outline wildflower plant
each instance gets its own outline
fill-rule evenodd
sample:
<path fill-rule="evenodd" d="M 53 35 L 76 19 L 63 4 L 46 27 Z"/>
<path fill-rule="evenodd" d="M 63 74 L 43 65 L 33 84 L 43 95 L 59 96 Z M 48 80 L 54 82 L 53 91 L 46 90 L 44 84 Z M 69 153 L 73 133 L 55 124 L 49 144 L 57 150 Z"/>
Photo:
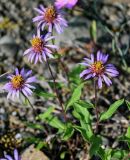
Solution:
<path fill-rule="evenodd" d="M 99 109 L 98 105 L 98 89 L 103 89 L 103 83 L 107 84 L 104 87 L 112 87 L 112 79 L 119 76 L 119 72 L 116 68 L 114 64 L 108 63 L 109 54 L 103 54 L 100 50 L 95 54 L 91 54 L 89 58 L 84 57 L 84 62 L 80 63 L 78 67 L 73 71 L 68 74 L 70 79 L 73 80 L 72 85 L 70 80 L 67 82 L 71 84 L 69 84 L 67 96 L 63 98 L 62 90 L 62 86 L 65 86 L 65 84 L 57 82 L 51 68 L 49 59 L 54 57 L 54 53 L 57 48 L 55 44 L 56 35 L 54 38 L 53 34 L 54 28 L 58 33 L 62 33 L 64 28 L 68 26 L 67 21 L 63 17 L 62 13 L 62 9 L 66 8 L 70 9 L 76 5 L 77 0 L 56 0 L 53 5 L 46 8 L 41 4 L 39 8 L 35 8 L 35 10 L 39 15 L 32 19 L 34 23 L 37 23 L 37 34 L 35 34 L 31 40 L 31 47 L 22 54 L 27 57 L 28 61 L 36 65 L 40 65 L 37 62 L 46 63 L 50 72 L 52 80 L 53 85 L 52 89 L 55 93 L 46 93 L 41 89 L 35 88 L 34 84 L 32 84 L 36 82 L 36 77 L 32 75 L 32 71 L 25 71 L 25 69 L 18 70 L 16 67 L 15 72 L 16 73 L 8 75 L 9 82 L 4 85 L 3 89 L 8 92 L 7 98 L 13 99 L 17 96 L 18 99 L 22 93 L 27 99 L 34 91 L 40 97 L 49 97 L 53 98 L 55 105 L 48 107 L 46 111 L 36 116 L 36 119 L 40 120 L 29 126 L 45 132 L 45 129 L 39 125 L 39 121 L 43 121 L 44 122 L 57 130 L 57 134 L 53 138 L 59 138 L 63 141 L 67 142 L 68 146 L 70 145 L 70 140 L 76 132 L 80 135 L 84 141 L 85 146 L 87 142 L 89 153 L 89 157 L 93 159 L 95 155 L 97 159 L 106 160 L 117 159 L 121 160 L 129 155 L 126 149 L 120 157 L 117 149 L 108 148 L 104 148 L 102 140 L 103 136 L 100 134 L 99 125 L 112 117 L 120 106 L 124 103 L 124 99 L 120 99 L 113 103 L 107 110 L 102 113 Z M 92 79 L 94 82 L 94 104 L 87 100 L 83 98 L 82 90 L 84 89 L 88 79 Z M 130 150 L 130 127 L 128 127 L 127 132 L 124 136 L 124 140 L 128 139 L 127 145 Z M 36 142 L 39 150 L 44 146 L 42 137 L 37 140 L 33 142 L 36 144 Z M 14 152 L 14 160 L 20 160 L 16 149 Z M 68 147 L 64 153 L 65 160 L 65 153 L 72 153 L 72 147 Z M 8 155 L 5 155 L 5 159 L 0 160 L 12 160 L 13 158 Z M 34 110 L 32 103 L 28 100 L 29 103 Z M 56 114 L 57 107 L 60 114 Z M 47 28 L 46 35 L 43 31 Z M 86 68 L 84 70 L 80 68 L 82 66 Z M 60 59 L 58 56 L 58 63 L 60 63 Z M 127 105 L 130 106 L 130 104 L 127 100 Z M 93 109 L 96 112 L 93 116 Z M 56 104 L 56 99 L 60 103 Z"/>

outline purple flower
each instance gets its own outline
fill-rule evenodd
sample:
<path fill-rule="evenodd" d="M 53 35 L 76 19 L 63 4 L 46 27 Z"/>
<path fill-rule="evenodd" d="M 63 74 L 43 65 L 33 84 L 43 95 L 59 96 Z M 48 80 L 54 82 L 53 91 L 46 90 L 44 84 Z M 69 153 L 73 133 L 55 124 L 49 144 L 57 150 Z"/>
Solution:
<path fill-rule="evenodd" d="M 55 5 L 58 9 L 65 8 L 63 7 L 70 9 L 71 9 L 75 6 L 78 1 L 79 0 L 56 0 Z"/>
<path fill-rule="evenodd" d="M 21 92 L 24 96 L 26 96 L 27 97 L 31 95 L 32 95 L 33 91 L 32 93 L 32 89 L 36 89 L 35 88 L 32 84 L 34 82 L 36 82 L 36 78 L 35 76 L 31 76 L 32 72 L 31 70 L 30 70 L 26 72 L 25 73 L 24 67 L 20 72 L 16 67 L 15 72 L 15 74 L 12 74 L 8 75 L 9 82 L 4 85 L 3 89 L 4 89 L 8 92 L 7 99 L 9 98 L 13 98 L 13 100 L 16 96 L 18 99 Z"/>
<path fill-rule="evenodd" d="M 54 27 L 59 34 L 62 33 L 64 28 L 68 26 L 67 23 L 67 22 L 63 17 L 61 13 L 56 7 L 52 6 L 48 7 L 49 8 L 44 8 L 43 4 L 42 6 L 41 4 L 39 8 L 35 8 L 35 10 L 40 14 L 34 18 L 33 17 L 33 22 L 37 22 L 38 23 L 37 25 L 38 29 L 44 30 L 45 26 L 47 26 L 50 33 L 51 31 L 52 33 L 53 27 Z"/>
<path fill-rule="evenodd" d="M 1 158 L 0 160 L 21 160 L 20 155 L 19 157 L 18 152 L 16 148 L 14 151 L 14 159 L 9 155 L 5 155 L 5 158 Z"/>
<path fill-rule="evenodd" d="M 48 33 L 44 36 L 40 35 L 40 32 L 38 32 L 36 37 L 34 34 L 32 41 L 31 39 L 31 46 L 32 44 L 31 48 L 27 49 L 24 53 L 24 56 L 25 54 L 28 58 L 28 62 L 29 60 L 32 64 L 34 62 L 35 65 L 37 62 L 41 62 L 42 64 L 43 60 L 46 61 L 47 57 L 52 58 L 54 58 L 52 54 L 52 50 L 55 49 L 57 49 L 57 46 L 56 45 L 52 45 L 48 44 L 48 41 L 54 39 L 54 36 L 50 36 L 50 33 Z"/>
<path fill-rule="evenodd" d="M 95 59 L 93 54 L 91 54 L 91 59 L 85 58 L 84 57 L 85 62 L 81 63 L 83 65 L 87 67 L 88 68 L 84 70 L 80 75 L 80 77 L 84 77 L 85 80 L 88 80 L 86 79 L 97 77 L 98 87 L 101 88 L 102 88 L 102 82 L 105 82 L 109 87 L 112 83 L 112 82 L 110 78 L 118 76 L 119 72 L 118 72 L 113 64 L 106 64 L 106 63 L 108 59 L 108 54 L 106 55 L 102 53 L 99 51 L 98 50 L 97 55 Z"/>

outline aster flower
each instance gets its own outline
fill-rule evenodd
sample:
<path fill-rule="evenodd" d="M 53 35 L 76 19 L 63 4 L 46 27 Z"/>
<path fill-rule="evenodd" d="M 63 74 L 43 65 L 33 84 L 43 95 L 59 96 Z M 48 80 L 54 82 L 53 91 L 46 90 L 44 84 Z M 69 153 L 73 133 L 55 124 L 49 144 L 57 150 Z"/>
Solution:
<path fill-rule="evenodd" d="M 34 35 L 31 41 L 31 44 L 32 46 L 24 52 L 24 56 L 25 54 L 28 58 L 28 62 L 29 60 L 32 64 L 34 62 L 35 65 L 37 62 L 41 62 L 42 64 L 43 60 L 46 61 L 47 57 L 52 58 L 54 58 L 52 54 L 52 50 L 55 49 L 57 49 L 57 46 L 56 45 L 52 45 L 48 44 L 48 41 L 54 39 L 54 36 L 50 36 L 50 33 L 47 33 L 45 36 L 41 35 L 40 34 L 39 30 L 36 36 Z"/>
<path fill-rule="evenodd" d="M 113 64 L 106 64 L 106 63 L 108 60 L 108 54 L 104 54 L 99 51 L 97 53 L 96 59 L 92 53 L 91 55 L 91 59 L 85 58 L 84 57 L 85 62 L 81 63 L 83 65 L 87 67 L 88 68 L 84 70 L 80 75 L 80 77 L 82 77 L 86 80 L 90 78 L 92 78 L 96 77 L 98 81 L 97 80 L 98 84 L 98 87 L 101 88 L 102 88 L 102 82 L 105 82 L 107 86 L 110 86 L 112 83 L 111 78 L 114 77 L 118 76 L 119 72 L 118 72 Z"/>
<path fill-rule="evenodd" d="M 61 13 L 57 8 L 53 6 L 48 6 L 50 7 L 44 8 L 43 4 L 42 6 L 41 4 L 39 8 L 35 8 L 35 11 L 37 11 L 39 15 L 34 18 L 33 17 L 33 22 L 37 22 L 38 23 L 37 25 L 38 29 L 44 30 L 45 26 L 47 26 L 50 33 L 51 31 L 52 33 L 53 28 L 55 28 L 58 34 L 59 32 L 59 34 L 62 33 L 64 28 L 67 27 L 67 22 L 63 17 Z"/>
<path fill-rule="evenodd" d="M 5 155 L 5 158 L 1 158 L 0 160 L 21 160 L 21 159 L 18 153 L 17 149 L 15 149 L 14 152 L 14 158 L 13 158 L 9 155 Z"/>
<path fill-rule="evenodd" d="M 78 1 L 79 0 L 56 0 L 55 5 L 58 9 L 65 8 L 63 7 L 70 9 L 71 9 L 75 6 Z"/>
<path fill-rule="evenodd" d="M 15 72 L 16 73 L 8 75 L 9 82 L 4 85 L 3 88 L 5 90 L 8 92 L 7 99 L 9 98 L 13 98 L 14 99 L 15 97 L 19 98 L 20 93 L 27 97 L 32 95 L 33 91 L 32 93 L 32 89 L 36 89 L 35 88 L 32 84 L 34 82 L 36 82 L 36 80 L 35 76 L 31 76 L 32 72 L 31 70 L 30 70 L 26 72 L 25 73 L 24 67 L 20 72 L 16 67 Z"/>

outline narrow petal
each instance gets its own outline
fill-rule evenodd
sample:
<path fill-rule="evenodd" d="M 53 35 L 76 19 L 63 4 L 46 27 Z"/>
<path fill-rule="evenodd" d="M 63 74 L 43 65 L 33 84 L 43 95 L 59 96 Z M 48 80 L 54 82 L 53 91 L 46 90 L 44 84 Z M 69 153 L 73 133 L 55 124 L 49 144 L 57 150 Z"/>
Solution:
<path fill-rule="evenodd" d="M 91 63 L 94 63 L 94 56 L 95 55 L 91 54 Z"/>
<path fill-rule="evenodd" d="M 19 160 L 18 152 L 15 148 L 14 152 L 14 156 L 15 160 Z"/>
<path fill-rule="evenodd" d="M 42 55 L 45 62 L 46 60 L 46 53 L 44 52 L 42 52 Z"/>
<path fill-rule="evenodd" d="M 89 69 L 84 70 L 82 73 L 81 71 L 80 77 L 82 77 L 87 74 L 91 72 L 91 70 Z"/>
<path fill-rule="evenodd" d="M 52 32 L 52 24 L 49 24 L 49 32 Z"/>
<path fill-rule="evenodd" d="M 57 49 L 59 48 L 55 45 L 49 45 L 49 44 L 44 46 L 55 49 Z"/>
<path fill-rule="evenodd" d="M 43 16 L 38 16 L 34 18 L 33 17 L 33 22 L 35 22 L 39 21 L 43 19 Z"/>
<path fill-rule="evenodd" d="M 26 81 L 26 83 L 29 83 L 36 82 L 36 77 L 35 76 L 28 78 Z"/>
<path fill-rule="evenodd" d="M 34 10 L 41 14 L 45 13 L 41 10 L 37 8 L 34 8 Z"/>
<path fill-rule="evenodd" d="M 23 55 L 25 55 L 29 53 L 34 49 L 32 48 L 30 48 L 26 50 Z"/>
<path fill-rule="evenodd" d="M 86 80 L 92 77 L 92 74 L 88 74 L 85 78 L 85 80 Z"/>
<path fill-rule="evenodd" d="M 103 75 L 103 78 L 106 84 L 109 86 L 113 83 L 111 81 L 107 76 Z"/>
<path fill-rule="evenodd" d="M 15 70 L 16 75 L 19 75 L 19 71 L 17 67 Z"/>
<path fill-rule="evenodd" d="M 11 156 L 7 155 L 5 155 L 5 158 L 7 158 L 7 160 L 13 160 Z"/>
<path fill-rule="evenodd" d="M 99 75 L 98 80 L 98 86 L 101 90 L 102 86 L 102 79 Z"/>

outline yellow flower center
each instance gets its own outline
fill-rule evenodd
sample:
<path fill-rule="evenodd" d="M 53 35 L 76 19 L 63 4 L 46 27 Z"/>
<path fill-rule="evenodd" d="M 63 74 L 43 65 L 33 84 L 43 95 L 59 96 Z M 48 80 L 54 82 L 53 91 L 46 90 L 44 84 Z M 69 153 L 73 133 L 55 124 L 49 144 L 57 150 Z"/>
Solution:
<path fill-rule="evenodd" d="M 24 80 L 22 76 L 20 75 L 15 75 L 17 76 L 13 76 L 12 81 L 11 79 L 12 84 L 15 89 L 19 89 L 21 86 L 22 88 L 22 86 L 24 82 Z"/>
<path fill-rule="evenodd" d="M 50 8 L 49 6 L 46 10 L 44 17 L 45 21 L 49 22 L 47 23 L 52 23 L 55 18 L 57 17 L 57 13 L 54 7 L 52 5 Z"/>
<path fill-rule="evenodd" d="M 93 63 L 91 67 L 92 72 L 98 74 L 96 75 L 102 74 L 102 73 L 104 70 L 104 66 L 102 62 L 100 61 L 96 61 L 95 63 L 94 61 L 94 65 Z"/>
<path fill-rule="evenodd" d="M 38 37 L 36 37 L 31 40 L 31 44 L 33 48 L 36 52 L 42 52 L 43 45 L 43 41 Z"/>

